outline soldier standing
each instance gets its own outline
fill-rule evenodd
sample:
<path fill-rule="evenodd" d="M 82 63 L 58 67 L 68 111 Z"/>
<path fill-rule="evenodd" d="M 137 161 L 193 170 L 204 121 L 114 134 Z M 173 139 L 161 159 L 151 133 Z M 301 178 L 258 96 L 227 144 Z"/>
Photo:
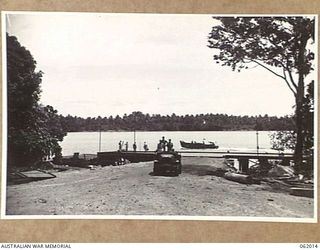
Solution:
<path fill-rule="evenodd" d="M 166 141 L 164 136 L 163 136 L 161 141 L 160 139 L 160 141 L 162 145 L 163 151 L 166 151 L 167 141 Z"/>
<path fill-rule="evenodd" d="M 122 149 L 123 142 L 121 141 L 119 141 L 119 151 L 123 150 Z"/>
<path fill-rule="evenodd" d="M 167 150 L 169 151 L 173 151 L 173 142 L 172 144 L 171 140 L 170 138 L 167 144 Z"/>
<path fill-rule="evenodd" d="M 162 142 L 160 139 L 159 142 L 157 146 L 157 152 L 159 152 L 163 151 L 163 147 Z"/>
<path fill-rule="evenodd" d="M 147 142 L 144 142 L 144 146 L 143 147 L 145 151 L 148 151 L 149 149 L 147 144 L 145 143 Z"/>

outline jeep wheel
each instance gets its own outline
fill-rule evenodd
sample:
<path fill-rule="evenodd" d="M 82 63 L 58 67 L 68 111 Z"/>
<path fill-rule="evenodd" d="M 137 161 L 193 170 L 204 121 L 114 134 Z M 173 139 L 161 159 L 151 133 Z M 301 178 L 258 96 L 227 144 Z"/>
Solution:
<path fill-rule="evenodd" d="M 173 172 L 171 172 L 170 176 L 179 176 L 179 172 L 177 170 Z"/>
<path fill-rule="evenodd" d="M 160 171 L 158 170 L 159 169 L 154 167 L 153 170 L 153 175 L 160 175 Z"/>

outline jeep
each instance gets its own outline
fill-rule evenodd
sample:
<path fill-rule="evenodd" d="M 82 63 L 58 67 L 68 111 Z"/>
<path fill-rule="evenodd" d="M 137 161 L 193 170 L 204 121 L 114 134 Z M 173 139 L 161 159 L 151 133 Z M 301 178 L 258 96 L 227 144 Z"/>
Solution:
<path fill-rule="evenodd" d="M 175 152 L 163 151 L 165 152 L 158 152 L 156 156 L 156 160 L 154 161 L 153 174 L 156 175 L 170 175 L 177 176 L 182 173 L 181 172 L 181 155 Z"/>

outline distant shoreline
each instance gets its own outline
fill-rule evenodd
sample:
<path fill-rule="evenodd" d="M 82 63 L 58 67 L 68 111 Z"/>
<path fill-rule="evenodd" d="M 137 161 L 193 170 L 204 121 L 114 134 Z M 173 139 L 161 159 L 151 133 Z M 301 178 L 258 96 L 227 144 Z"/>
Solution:
<path fill-rule="evenodd" d="M 151 115 L 142 113 L 137 111 L 122 117 L 118 116 L 114 117 L 110 116 L 111 117 L 83 118 L 69 115 L 65 117 L 64 116 L 60 116 L 61 125 L 64 131 L 74 132 L 87 131 L 125 131 L 209 131 L 253 131 L 257 130 L 264 131 L 286 131 L 295 129 L 292 117 L 287 116 L 283 117 L 267 116 L 269 115 L 252 117 L 246 116 L 231 116 L 224 114 L 210 114 L 190 115 L 180 116 L 173 114 L 171 116 Z"/>

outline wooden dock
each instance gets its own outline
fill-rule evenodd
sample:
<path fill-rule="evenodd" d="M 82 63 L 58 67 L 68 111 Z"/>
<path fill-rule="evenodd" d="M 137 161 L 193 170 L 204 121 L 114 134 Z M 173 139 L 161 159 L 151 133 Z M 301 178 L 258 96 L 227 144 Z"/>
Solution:
<path fill-rule="evenodd" d="M 294 154 L 290 153 L 283 154 L 267 153 L 229 153 L 222 156 L 227 159 L 235 159 L 239 161 L 239 171 L 245 173 L 247 173 L 249 169 L 249 161 L 252 160 L 258 160 L 260 165 L 267 165 L 269 160 L 277 160 L 281 161 L 283 165 L 289 165 L 290 161 L 294 159 Z"/>
<path fill-rule="evenodd" d="M 137 162 L 144 162 L 151 161 L 155 160 L 156 155 L 156 151 L 110 151 L 108 152 L 98 152 L 97 155 L 97 164 L 102 166 L 107 165 L 113 165 L 120 164 L 126 160 L 130 162 L 136 163 Z"/>
<path fill-rule="evenodd" d="M 121 151 L 115 151 L 99 152 L 95 155 L 91 155 L 88 158 L 87 155 L 79 155 L 79 153 L 75 153 L 72 157 L 68 157 L 64 158 L 64 164 L 77 166 L 100 165 L 104 166 L 109 165 L 116 165 L 123 164 L 126 162 L 131 162 L 135 163 L 140 162 L 145 162 L 152 161 L 156 159 L 156 151 Z M 257 153 L 253 153 L 234 151 L 217 151 L 211 152 L 205 151 L 179 151 L 175 151 L 183 157 L 199 157 L 218 158 L 233 159 L 238 160 L 239 164 L 239 170 L 244 173 L 248 172 L 250 160 L 258 160 L 260 165 L 268 164 L 268 160 L 277 160 L 282 161 L 282 164 L 289 165 L 290 161 L 293 160 L 294 155 L 291 153 L 269 153 L 265 152 Z M 304 158 L 307 159 L 306 155 Z"/>

